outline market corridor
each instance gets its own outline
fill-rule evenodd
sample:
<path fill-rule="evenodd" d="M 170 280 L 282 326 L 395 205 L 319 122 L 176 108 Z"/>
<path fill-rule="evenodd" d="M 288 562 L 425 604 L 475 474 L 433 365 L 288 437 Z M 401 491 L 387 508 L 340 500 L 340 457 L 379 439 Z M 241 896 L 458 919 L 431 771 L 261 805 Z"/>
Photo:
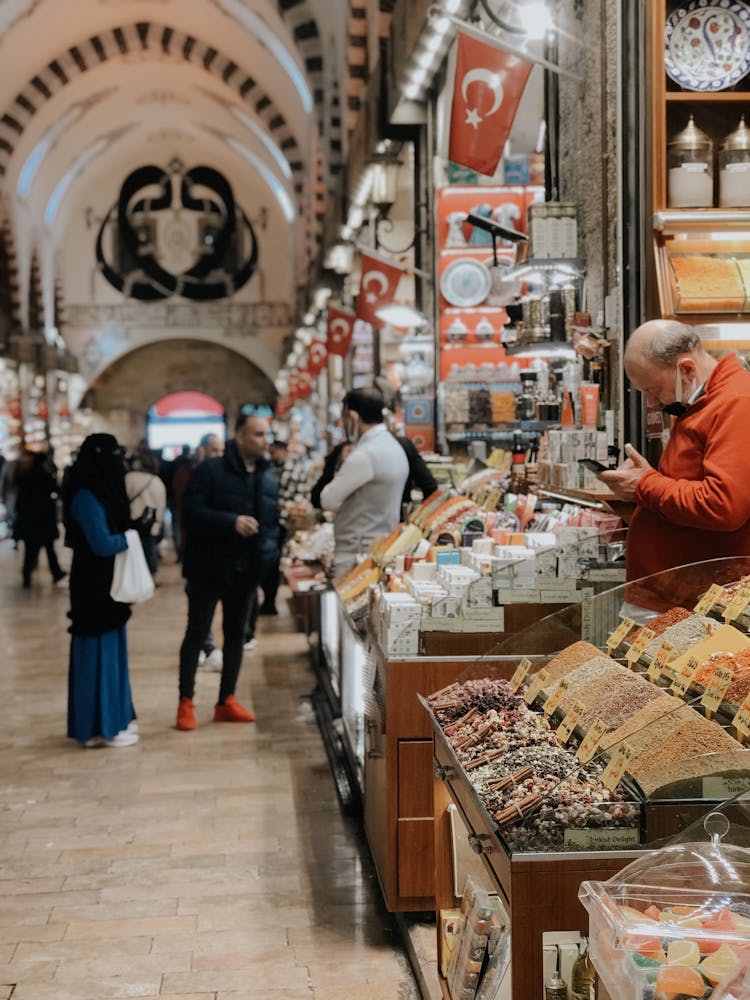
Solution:
<path fill-rule="evenodd" d="M 184 597 L 176 566 L 167 566 L 154 600 L 136 609 L 128 629 L 132 682 L 142 741 L 130 748 L 85 750 L 65 739 L 67 647 L 67 592 L 53 587 L 45 565 L 38 570 L 30 591 L 20 589 L 21 554 L 7 541 L 0 543 L 0 695 L 3 708 L 0 765 L 0 1000 L 104 1000 L 133 997 L 203 1000 L 415 1000 L 417 992 L 392 921 L 384 908 L 360 825 L 341 814 L 309 699 L 314 680 L 306 660 L 306 642 L 286 616 L 260 619 L 259 649 L 246 658 L 237 697 L 257 711 L 258 723 L 251 726 L 212 723 L 219 674 L 199 674 L 196 696 L 199 728 L 194 734 L 175 731 L 177 652 L 184 623 Z"/>

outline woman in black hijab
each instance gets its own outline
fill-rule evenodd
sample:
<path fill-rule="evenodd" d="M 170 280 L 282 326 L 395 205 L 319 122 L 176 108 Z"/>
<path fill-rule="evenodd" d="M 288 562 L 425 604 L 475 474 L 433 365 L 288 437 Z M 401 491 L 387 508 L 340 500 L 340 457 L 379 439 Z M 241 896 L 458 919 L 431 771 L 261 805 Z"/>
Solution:
<path fill-rule="evenodd" d="M 130 605 L 115 602 L 110 596 L 115 555 L 128 547 L 124 533 L 130 525 L 129 504 L 125 488 L 123 452 L 114 436 L 94 433 L 85 439 L 66 482 L 63 506 L 67 545 L 74 550 L 70 578 L 71 608 L 68 719 L 68 736 L 87 746 L 127 746 L 138 742 L 130 685 L 125 624 L 130 616 Z"/>

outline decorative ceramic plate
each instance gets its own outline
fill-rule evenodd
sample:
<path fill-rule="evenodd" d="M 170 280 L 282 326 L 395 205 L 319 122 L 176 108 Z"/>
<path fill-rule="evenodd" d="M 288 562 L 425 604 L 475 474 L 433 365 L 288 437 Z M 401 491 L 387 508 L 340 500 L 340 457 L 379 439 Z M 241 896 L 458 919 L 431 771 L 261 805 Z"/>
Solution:
<path fill-rule="evenodd" d="M 734 85 L 750 71 L 750 6 L 741 0 L 693 0 L 686 5 L 678 8 L 670 15 L 665 27 L 665 67 L 669 77 L 685 89 L 702 92 L 719 91 Z"/>
<path fill-rule="evenodd" d="M 441 277 L 440 288 L 444 297 L 452 306 L 469 308 L 478 305 L 486 299 L 491 287 L 491 276 L 489 270 L 480 262 L 471 258 L 460 258 L 447 266 Z"/>

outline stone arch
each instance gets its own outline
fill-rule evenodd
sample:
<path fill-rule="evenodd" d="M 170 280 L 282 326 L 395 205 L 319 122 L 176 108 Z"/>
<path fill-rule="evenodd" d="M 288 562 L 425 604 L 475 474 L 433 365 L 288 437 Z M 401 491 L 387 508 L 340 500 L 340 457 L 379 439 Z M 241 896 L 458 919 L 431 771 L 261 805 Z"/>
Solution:
<path fill-rule="evenodd" d="M 167 25 L 144 21 L 122 25 L 100 32 L 62 52 L 35 75 L 0 115 L 0 178 L 6 173 L 8 162 L 31 119 L 43 104 L 77 77 L 110 60 L 145 51 L 159 51 L 170 58 L 202 68 L 236 92 L 244 104 L 250 106 L 263 122 L 286 158 L 292 172 L 294 188 L 300 204 L 300 218 L 310 218 L 304 202 L 305 182 L 305 169 L 299 144 L 288 123 L 264 88 L 243 68 L 213 47 L 192 35 Z"/>

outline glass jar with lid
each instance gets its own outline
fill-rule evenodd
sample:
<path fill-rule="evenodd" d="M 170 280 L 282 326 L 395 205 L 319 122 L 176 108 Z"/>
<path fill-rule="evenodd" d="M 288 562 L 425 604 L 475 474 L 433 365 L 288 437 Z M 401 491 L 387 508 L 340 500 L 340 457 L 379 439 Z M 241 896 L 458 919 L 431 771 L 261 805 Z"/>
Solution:
<path fill-rule="evenodd" d="M 674 136 L 667 146 L 668 184 L 668 207 L 679 208 L 711 207 L 713 203 L 713 144 L 709 136 L 696 126 L 692 114 L 685 129 Z"/>
<path fill-rule="evenodd" d="M 719 206 L 724 207 L 750 207 L 750 130 L 747 126 L 743 115 L 736 130 L 727 136 L 722 144 L 718 154 L 719 176 Z"/>

